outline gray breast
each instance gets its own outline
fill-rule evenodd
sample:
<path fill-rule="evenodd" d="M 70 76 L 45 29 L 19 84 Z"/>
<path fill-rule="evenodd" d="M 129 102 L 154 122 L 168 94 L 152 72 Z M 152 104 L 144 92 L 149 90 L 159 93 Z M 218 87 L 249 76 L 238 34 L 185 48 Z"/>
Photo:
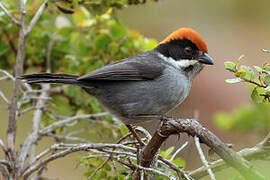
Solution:
<path fill-rule="evenodd" d="M 107 82 L 101 85 L 96 96 L 99 101 L 111 112 L 119 118 L 125 123 L 136 123 L 136 119 L 133 119 L 133 116 L 140 115 L 149 115 L 147 114 L 156 115 L 161 115 L 165 114 L 183 101 L 187 96 L 189 92 L 190 88 L 188 81 L 185 76 L 181 74 L 178 70 L 172 67 L 169 67 L 164 70 L 163 75 L 158 78 L 154 80 L 142 81 L 117 81 Z"/>

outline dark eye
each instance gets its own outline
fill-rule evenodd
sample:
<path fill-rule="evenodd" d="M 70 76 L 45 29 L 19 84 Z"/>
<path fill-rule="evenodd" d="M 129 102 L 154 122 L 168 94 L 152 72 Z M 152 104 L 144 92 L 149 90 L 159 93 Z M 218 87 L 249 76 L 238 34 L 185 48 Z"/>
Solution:
<path fill-rule="evenodd" d="M 187 55 L 192 55 L 193 51 L 191 47 L 188 46 L 184 48 L 184 53 Z"/>

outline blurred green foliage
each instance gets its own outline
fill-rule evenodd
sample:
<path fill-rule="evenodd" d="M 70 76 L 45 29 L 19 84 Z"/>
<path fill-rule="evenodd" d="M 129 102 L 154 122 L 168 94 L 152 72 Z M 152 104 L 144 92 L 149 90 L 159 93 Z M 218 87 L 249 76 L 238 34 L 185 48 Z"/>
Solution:
<path fill-rule="evenodd" d="M 223 112 L 217 113 L 214 119 L 218 127 L 224 130 L 231 130 L 239 132 L 249 132 L 255 130 L 262 134 L 266 134 L 270 129 L 270 63 L 265 63 L 260 66 L 253 66 L 253 70 L 251 67 L 244 65 L 239 66 L 241 59 L 244 57 L 242 56 L 235 62 L 228 61 L 224 63 L 226 69 L 234 74 L 235 78 L 226 80 L 227 83 L 236 83 L 243 82 L 247 83 L 250 90 L 250 96 L 254 104 L 247 106 L 243 106 L 239 108 L 233 113 L 229 114 Z"/>
<path fill-rule="evenodd" d="M 40 20 L 28 37 L 27 37 L 24 68 L 27 75 L 29 73 L 46 72 L 46 58 L 50 43 L 52 47 L 50 56 L 51 60 L 51 68 L 53 73 L 59 73 L 84 74 L 103 66 L 114 61 L 122 59 L 153 48 L 158 44 L 155 40 L 143 37 L 140 33 L 134 30 L 129 30 L 121 24 L 117 17 L 116 10 L 123 7 L 128 4 L 128 1 L 109 0 L 95 1 L 67 1 L 56 4 L 50 2 L 48 8 L 43 14 Z M 59 114 L 59 109 L 68 109 L 68 115 L 79 113 L 96 113 L 102 111 L 102 107 L 100 107 L 95 99 L 91 98 L 78 88 L 74 87 L 69 87 L 64 90 L 64 94 L 58 94 L 53 96 L 52 104 L 56 104 L 58 108 L 49 107 L 53 112 L 55 108 Z M 1 34 L 0 39 L 0 68 L 11 71 L 12 73 L 15 62 L 18 37 L 18 28 L 12 24 L 5 15 L 1 12 L 0 17 Z M 28 1 L 27 6 L 27 22 L 31 19 L 42 2 L 38 1 Z M 5 3 L 9 9 L 14 8 L 14 16 L 16 16 L 16 6 L 19 2 L 7 1 Z M 62 10 L 64 5 L 72 10 L 72 14 L 67 14 Z"/>

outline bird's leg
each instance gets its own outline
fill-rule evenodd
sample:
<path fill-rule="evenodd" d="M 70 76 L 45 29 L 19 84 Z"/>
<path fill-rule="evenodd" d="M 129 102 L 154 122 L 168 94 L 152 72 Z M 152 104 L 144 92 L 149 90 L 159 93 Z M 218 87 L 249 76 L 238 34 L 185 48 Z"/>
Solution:
<path fill-rule="evenodd" d="M 144 143 L 140 138 L 132 126 L 133 125 L 126 125 L 126 126 L 132 134 L 135 139 L 137 140 L 141 147 L 143 147 L 145 144 Z"/>

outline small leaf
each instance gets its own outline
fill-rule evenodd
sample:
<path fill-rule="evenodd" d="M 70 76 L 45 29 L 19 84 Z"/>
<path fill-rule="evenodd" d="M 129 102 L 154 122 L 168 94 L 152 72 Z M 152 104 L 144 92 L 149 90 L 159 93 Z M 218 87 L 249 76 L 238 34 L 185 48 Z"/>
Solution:
<path fill-rule="evenodd" d="M 268 86 L 263 90 L 270 92 L 270 86 Z"/>
<path fill-rule="evenodd" d="M 174 146 L 173 146 L 169 148 L 164 152 L 164 158 L 167 158 L 174 150 Z"/>
<path fill-rule="evenodd" d="M 121 134 L 124 135 L 128 134 L 129 132 L 128 128 L 127 128 L 123 123 L 120 127 Z"/>
<path fill-rule="evenodd" d="M 123 38 L 127 33 L 127 32 L 124 26 L 120 24 L 116 23 L 112 23 L 111 28 L 111 32 L 112 38 L 117 39 L 115 40 L 119 40 Z"/>
<path fill-rule="evenodd" d="M 240 62 L 244 56 L 245 55 L 241 55 L 238 59 L 236 63 L 236 68 L 237 68 Z"/>
<path fill-rule="evenodd" d="M 253 101 L 253 102 L 258 103 L 262 102 L 261 101 L 260 97 L 258 93 L 257 88 L 254 88 L 252 92 L 251 97 Z"/>
<path fill-rule="evenodd" d="M 236 64 L 235 63 L 230 61 L 226 61 L 225 63 L 224 61 L 225 68 L 230 71 L 233 72 L 237 71 L 236 70 Z"/>
<path fill-rule="evenodd" d="M 247 72 L 236 72 L 235 75 L 237 77 L 241 77 L 239 78 L 245 77 L 246 73 Z"/>
<path fill-rule="evenodd" d="M 270 85 L 270 75 L 268 75 L 264 77 L 264 81 L 269 87 Z"/>
<path fill-rule="evenodd" d="M 181 158 L 177 158 L 173 160 L 172 163 L 173 163 L 179 167 L 184 168 L 185 168 L 185 164 L 186 166 L 185 162 L 186 161 Z"/>
<path fill-rule="evenodd" d="M 258 72 L 262 72 L 264 70 L 262 68 L 258 66 L 254 66 L 254 67 Z"/>
<path fill-rule="evenodd" d="M 107 46 L 111 41 L 110 37 L 108 35 L 104 34 L 100 34 L 96 39 L 95 44 L 96 49 L 99 50 L 106 48 Z"/>
<path fill-rule="evenodd" d="M 1 40 L 0 42 L 0 56 L 7 52 L 9 49 L 10 48 L 8 44 L 7 46 L 7 44 L 2 42 Z"/>
<path fill-rule="evenodd" d="M 83 27 L 91 26 L 94 22 L 94 21 L 95 20 L 91 19 L 91 15 L 87 9 L 83 7 L 78 7 L 80 8 L 77 8 L 75 12 L 72 14 L 73 20 L 76 25 L 76 26 Z"/>
<path fill-rule="evenodd" d="M 265 62 L 264 64 L 263 62 L 262 68 L 265 70 L 269 65 L 269 63 Z"/>
<path fill-rule="evenodd" d="M 255 75 L 251 68 L 247 66 L 243 65 L 240 67 L 240 69 L 241 71 L 246 72 L 245 78 L 249 80 L 254 80 Z"/>
<path fill-rule="evenodd" d="M 232 84 L 233 83 L 237 83 L 242 81 L 241 78 L 232 78 L 234 79 L 229 79 L 225 80 L 226 82 Z"/>

